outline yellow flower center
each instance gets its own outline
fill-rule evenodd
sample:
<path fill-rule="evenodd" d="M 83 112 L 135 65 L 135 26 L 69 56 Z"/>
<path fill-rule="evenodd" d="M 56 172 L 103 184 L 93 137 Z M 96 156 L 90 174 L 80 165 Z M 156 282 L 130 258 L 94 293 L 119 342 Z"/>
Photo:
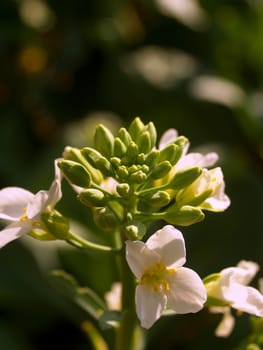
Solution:
<path fill-rule="evenodd" d="M 170 289 L 169 281 L 168 280 L 168 276 L 176 272 L 176 269 L 169 269 L 160 262 L 158 262 L 149 269 L 145 271 L 141 278 L 140 283 L 142 285 L 147 285 L 152 287 L 155 292 L 165 291 L 169 291 Z"/>
<path fill-rule="evenodd" d="M 24 208 L 23 210 L 24 214 L 18 219 L 22 222 L 24 222 L 28 220 L 28 216 L 26 214 L 26 208 Z"/>
<path fill-rule="evenodd" d="M 34 220 L 29 219 L 26 212 L 26 208 L 23 209 L 24 214 L 18 219 L 22 222 L 24 222 L 30 220 L 31 223 L 33 227 L 37 228 L 41 228 L 42 226 L 40 221 Z"/>

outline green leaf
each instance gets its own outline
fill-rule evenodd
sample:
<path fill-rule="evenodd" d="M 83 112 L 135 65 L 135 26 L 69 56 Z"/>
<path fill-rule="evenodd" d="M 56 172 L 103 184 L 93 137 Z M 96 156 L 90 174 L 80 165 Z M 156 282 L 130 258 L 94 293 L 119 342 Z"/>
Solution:
<path fill-rule="evenodd" d="M 79 286 L 77 282 L 73 276 L 69 274 L 62 270 L 55 270 L 51 272 L 51 276 L 56 285 L 61 288 L 64 293 L 74 302 L 94 318 L 98 320 L 105 311 L 107 309 L 106 305 L 102 299 L 93 291 L 87 287 L 83 287 Z"/>

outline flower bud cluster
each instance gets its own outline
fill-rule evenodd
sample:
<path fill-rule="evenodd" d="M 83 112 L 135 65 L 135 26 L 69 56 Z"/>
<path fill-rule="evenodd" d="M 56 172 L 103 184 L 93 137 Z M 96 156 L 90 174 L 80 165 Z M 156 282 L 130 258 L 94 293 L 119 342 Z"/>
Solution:
<path fill-rule="evenodd" d="M 204 216 L 202 209 L 213 210 L 224 210 L 228 204 L 221 207 L 215 208 L 214 201 L 221 202 L 226 199 L 221 169 L 217 168 L 210 171 L 203 167 L 205 156 L 199 155 L 200 160 L 196 161 L 196 154 L 186 154 L 189 144 L 188 139 L 183 136 L 178 136 L 175 130 L 171 129 L 164 134 L 157 148 L 157 135 L 155 127 L 152 121 L 145 125 L 137 116 L 128 128 L 120 128 L 115 137 L 104 125 L 98 125 L 95 132 L 94 141 L 94 147 L 85 147 L 81 149 L 66 147 L 64 154 L 64 159 L 59 161 L 58 164 L 66 178 L 77 192 L 79 200 L 85 205 L 92 208 L 95 223 L 104 230 L 109 231 L 121 228 L 128 238 L 142 237 L 146 231 L 145 225 L 156 219 L 162 219 L 172 224 L 186 226 L 202 220 Z"/>

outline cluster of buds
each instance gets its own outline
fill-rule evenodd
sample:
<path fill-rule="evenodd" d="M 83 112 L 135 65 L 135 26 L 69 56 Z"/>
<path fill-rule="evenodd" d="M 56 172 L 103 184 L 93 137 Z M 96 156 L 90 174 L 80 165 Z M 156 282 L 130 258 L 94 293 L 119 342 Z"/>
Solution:
<path fill-rule="evenodd" d="M 229 199 L 224 193 L 224 184 L 223 177 L 220 167 L 209 170 L 205 167 L 213 164 L 217 159 L 215 152 L 204 156 L 198 153 L 187 153 L 189 142 L 185 136 L 178 136 L 176 130 L 170 129 L 162 136 L 157 148 L 157 135 L 154 124 L 150 122 L 145 125 L 137 116 L 128 128 L 120 128 L 116 137 L 104 125 L 98 125 L 95 132 L 94 141 L 94 148 L 90 147 L 79 148 L 65 147 L 64 158 L 57 162 L 65 177 L 76 191 L 79 200 L 85 205 L 92 208 L 94 220 L 98 227 L 107 231 L 120 230 L 130 239 L 142 238 L 146 231 L 146 225 L 159 218 L 173 225 L 187 226 L 200 221 L 204 218 L 203 209 L 218 211 L 224 210 L 229 204 Z"/>

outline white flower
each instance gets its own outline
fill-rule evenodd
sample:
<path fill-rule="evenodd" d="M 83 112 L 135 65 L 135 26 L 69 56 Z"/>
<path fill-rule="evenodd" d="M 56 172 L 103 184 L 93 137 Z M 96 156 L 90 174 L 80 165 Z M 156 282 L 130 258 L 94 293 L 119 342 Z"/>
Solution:
<path fill-rule="evenodd" d="M 160 317 L 166 308 L 170 308 L 176 313 L 181 314 L 198 312 L 203 306 L 206 300 L 206 291 L 201 279 L 194 271 L 183 266 L 186 260 L 186 256 L 184 239 L 180 231 L 170 225 L 166 225 L 161 229 L 156 232 L 144 243 L 140 241 L 126 241 L 126 258 L 129 266 L 139 282 L 136 288 L 135 303 L 136 301 L 136 311 L 142 327 L 149 329 Z"/>
<path fill-rule="evenodd" d="M 225 336 L 229 335 L 233 327 L 233 320 L 230 319 L 230 307 L 242 312 L 245 312 L 256 316 L 263 317 L 263 295 L 256 289 L 248 285 L 258 271 L 259 267 L 255 262 L 243 260 L 239 262 L 237 266 L 223 269 L 219 274 L 218 278 L 209 282 L 206 285 L 208 297 L 217 299 L 226 303 L 226 307 L 217 307 L 216 309 L 212 308 L 212 312 L 215 310 L 224 314 L 223 320 L 223 324 L 219 325 L 219 336 Z"/>
<path fill-rule="evenodd" d="M 0 191 L 0 218 L 9 224 L 4 229 L 0 231 L 0 247 L 4 246 L 10 242 L 29 232 L 33 229 L 42 228 L 41 215 L 44 211 L 52 210 L 62 196 L 61 189 L 61 172 L 57 165 L 57 161 L 55 161 L 55 178 L 51 185 L 50 189 L 47 191 L 42 190 L 34 194 L 22 188 L 16 187 L 6 187 Z"/>
<path fill-rule="evenodd" d="M 230 204 L 230 198 L 224 193 L 225 185 L 222 171 L 220 167 L 218 167 L 208 170 L 207 168 L 211 167 L 218 161 L 218 153 L 212 152 L 205 154 L 194 152 L 187 153 L 190 144 L 187 142 L 184 147 L 182 155 L 177 163 L 173 167 L 168 176 L 168 182 L 178 171 L 182 172 L 190 168 L 197 166 L 203 168 L 201 174 L 196 181 L 186 188 L 180 191 L 176 195 L 176 201 L 180 206 L 189 205 L 198 206 L 199 208 L 211 211 L 224 211 Z M 161 137 L 159 145 L 159 149 L 161 150 L 171 143 L 172 143 L 177 139 L 178 135 L 177 131 L 174 129 L 168 129 Z M 167 179 L 163 180 L 167 182 Z"/>
<path fill-rule="evenodd" d="M 217 167 L 212 169 L 203 169 L 202 174 L 189 186 L 179 192 L 176 196 L 176 200 L 181 206 L 186 205 L 195 205 L 203 209 L 213 211 L 222 211 L 226 209 L 230 204 L 230 200 L 228 196 L 224 193 L 225 185 L 222 171 L 220 167 Z"/>

